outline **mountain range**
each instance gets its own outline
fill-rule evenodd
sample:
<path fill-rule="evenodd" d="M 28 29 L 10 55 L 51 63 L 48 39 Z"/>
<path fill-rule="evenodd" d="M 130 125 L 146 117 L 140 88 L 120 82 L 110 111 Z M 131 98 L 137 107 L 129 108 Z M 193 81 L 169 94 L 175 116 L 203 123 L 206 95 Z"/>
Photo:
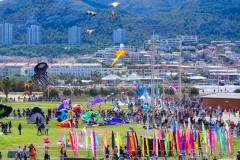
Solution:
<path fill-rule="evenodd" d="M 119 4 L 116 8 L 109 4 L 115 1 L 107 0 L 4 0 L 0 2 L 0 21 L 14 24 L 14 44 L 26 44 L 26 28 L 33 24 L 42 26 L 42 44 L 67 44 L 67 28 L 76 25 L 82 27 L 83 35 L 83 43 L 87 45 L 95 46 L 94 49 L 102 49 L 113 45 L 113 30 L 119 28 L 127 29 L 127 43 L 131 45 L 140 46 L 152 35 L 153 31 L 163 37 L 174 37 L 180 34 L 198 35 L 200 42 L 208 42 L 212 40 L 239 40 L 240 32 L 240 0 L 149 0 L 119 0 Z M 85 14 L 88 10 L 97 12 L 97 16 L 90 16 Z M 95 30 L 90 37 L 86 32 L 87 28 Z M 114 22 L 111 18 L 111 12 L 113 9 L 116 13 Z"/>

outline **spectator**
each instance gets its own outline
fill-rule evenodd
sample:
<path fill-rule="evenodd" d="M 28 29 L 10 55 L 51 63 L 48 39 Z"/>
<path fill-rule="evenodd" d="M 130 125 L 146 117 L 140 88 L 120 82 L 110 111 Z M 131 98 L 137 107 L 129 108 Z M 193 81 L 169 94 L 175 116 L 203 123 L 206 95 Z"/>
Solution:
<path fill-rule="evenodd" d="M 37 157 L 36 153 L 36 149 L 33 145 L 32 143 L 28 148 L 29 148 L 30 160 L 36 160 L 36 155 Z"/>
<path fill-rule="evenodd" d="M 63 146 L 60 151 L 61 157 L 61 158 L 59 159 L 64 160 L 64 157 L 67 157 L 66 150 Z"/>
<path fill-rule="evenodd" d="M 48 150 L 48 146 L 45 147 L 44 156 L 44 160 L 48 160 L 49 158 Z"/>
<path fill-rule="evenodd" d="M 12 123 L 10 120 L 8 124 L 9 129 L 9 133 L 11 133 Z"/>
<path fill-rule="evenodd" d="M 45 132 L 46 135 L 48 135 L 49 125 L 50 124 L 46 123 Z"/>
<path fill-rule="evenodd" d="M 20 145 L 17 149 L 17 158 L 16 159 L 20 158 L 19 159 L 21 160 L 21 149 Z"/>
<path fill-rule="evenodd" d="M 27 155 L 26 144 L 23 149 L 23 156 L 24 160 L 27 160 L 28 154 Z"/>
<path fill-rule="evenodd" d="M 0 151 L 0 160 L 2 160 L 2 155 Z"/>
<path fill-rule="evenodd" d="M 19 135 L 21 135 L 22 126 L 20 122 L 18 126 Z"/>
<path fill-rule="evenodd" d="M 105 156 L 106 160 L 108 160 L 110 155 L 109 145 L 108 144 L 105 150 Z"/>
<path fill-rule="evenodd" d="M 39 135 L 39 131 L 40 132 L 42 136 L 42 126 L 40 122 L 37 127 L 38 127 L 37 135 Z"/>
<path fill-rule="evenodd" d="M 118 150 L 117 146 L 115 146 L 113 151 L 114 159 L 118 160 Z"/>

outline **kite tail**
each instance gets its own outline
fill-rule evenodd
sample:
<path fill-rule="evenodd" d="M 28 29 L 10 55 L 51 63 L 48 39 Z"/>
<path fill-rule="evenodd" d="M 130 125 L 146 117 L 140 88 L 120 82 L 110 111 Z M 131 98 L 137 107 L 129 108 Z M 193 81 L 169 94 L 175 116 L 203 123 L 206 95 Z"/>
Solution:
<path fill-rule="evenodd" d="M 118 61 L 121 56 L 119 55 L 118 54 L 110 66 L 110 68 L 113 67 L 114 64 Z"/>

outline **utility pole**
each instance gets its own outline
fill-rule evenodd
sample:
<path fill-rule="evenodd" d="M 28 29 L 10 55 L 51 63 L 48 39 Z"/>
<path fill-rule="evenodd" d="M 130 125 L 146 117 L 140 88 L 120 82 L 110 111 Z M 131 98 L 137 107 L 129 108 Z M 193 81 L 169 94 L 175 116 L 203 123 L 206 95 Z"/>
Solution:
<path fill-rule="evenodd" d="M 179 99 L 181 102 L 182 96 L 182 90 L 181 77 L 181 58 L 182 46 L 182 42 L 180 39 L 180 44 L 179 48 L 180 46 L 179 60 L 179 75 L 178 79 L 179 83 Z"/>
<path fill-rule="evenodd" d="M 154 51 L 155 47 L 155 42 L 154 35 L 155 29 L 153 32 L 153 38 L 152 36 L 153 43 L 151 57 L 151 99 L 152 115 L 152 122 L 154 127 L 155 123 L 155 105 L 154 98 L 155 100 L 154 89 L 155 88 L 154 84 L 155 86 L 154 81 L 154 63 L 155 55 Z"/>

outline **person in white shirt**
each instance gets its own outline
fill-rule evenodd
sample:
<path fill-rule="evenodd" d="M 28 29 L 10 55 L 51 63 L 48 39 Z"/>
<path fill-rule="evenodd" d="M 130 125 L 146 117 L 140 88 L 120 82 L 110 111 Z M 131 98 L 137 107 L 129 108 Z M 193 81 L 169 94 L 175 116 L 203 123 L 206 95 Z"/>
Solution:
<path fill-rule="evenodd" d="M 21 160 L 21 147 L 20 145 L 17 149 L 17 160 L 19 158 Z"/>

